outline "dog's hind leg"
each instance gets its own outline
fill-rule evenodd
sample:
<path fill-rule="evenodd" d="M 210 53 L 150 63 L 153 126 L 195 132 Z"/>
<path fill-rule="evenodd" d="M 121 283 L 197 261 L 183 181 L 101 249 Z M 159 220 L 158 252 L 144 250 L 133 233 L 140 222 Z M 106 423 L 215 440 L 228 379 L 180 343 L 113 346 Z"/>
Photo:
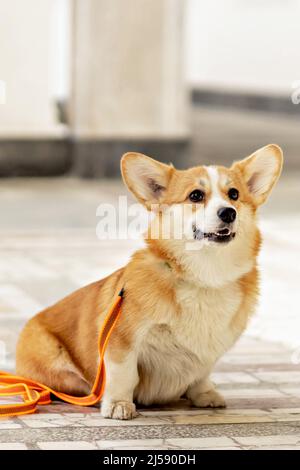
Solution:
<path fill-rule="evenodd" d="M 68 394 L 80 396 L 89 394 L 90 390 L 90 386 L 83 376 L 79 369 L 74 363 L 68 351 L 58 338 L 51 333 L 34 317 L 25 327 L 20 336 L 17 347 L 16 358 L 16 368 L 17 374 L 42 383 L 57 391 L 63 392 Z"/>
<path fill-rule="evenodd" d="M 191 401 L 193 406 L 203 408 L 211 407 L 213 408 L 218 407 L 222 408 L 227 406 L 224 398 L 215 388 L 213 384 L 208 377 L 207 377 L 189 386 L 186 395 Z"/>

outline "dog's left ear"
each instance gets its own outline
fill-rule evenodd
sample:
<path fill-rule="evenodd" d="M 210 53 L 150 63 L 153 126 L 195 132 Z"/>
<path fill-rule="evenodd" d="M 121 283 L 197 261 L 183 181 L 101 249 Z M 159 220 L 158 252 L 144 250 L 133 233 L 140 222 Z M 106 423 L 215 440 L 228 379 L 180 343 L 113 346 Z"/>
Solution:
<path fill-rule="evenodd" d="M 249 190 L 257 205 L 263 204 L 266 200 L 279 177 L 282 169 L 283 159 L 283 154 L 281 148 L 273 143 L 258 150 L 247 158 L 238 162 L 234 163 L 232 168 L 240 170 L 245 180 Z"/>
<path fill-rule="evenodd" d="M 152 204 L 156 204 L 161 202 L 166 191 L 171 175 L 174 170 L 173 166 L 164 164 L 142 154 L 134 152 L 131 152 L 124 154 L 121 160 L 121 170 L 124 181 L 128 188 L 140 202 L 150 209 Z"/>

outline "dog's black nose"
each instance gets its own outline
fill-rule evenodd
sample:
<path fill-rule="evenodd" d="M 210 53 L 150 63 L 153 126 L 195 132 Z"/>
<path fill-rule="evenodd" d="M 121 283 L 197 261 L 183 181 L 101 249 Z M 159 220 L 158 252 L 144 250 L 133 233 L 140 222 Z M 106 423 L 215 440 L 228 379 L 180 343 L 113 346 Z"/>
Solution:
<path fill-rule="evenodd" d="M 217 213 L 218 217 L 224 222 L 227 223 L 231 223 L 235 220 L 236 216 L 236 212 L 234 208 L 226 207 L 222 207 L 224 208 L 220 208 Z"/>

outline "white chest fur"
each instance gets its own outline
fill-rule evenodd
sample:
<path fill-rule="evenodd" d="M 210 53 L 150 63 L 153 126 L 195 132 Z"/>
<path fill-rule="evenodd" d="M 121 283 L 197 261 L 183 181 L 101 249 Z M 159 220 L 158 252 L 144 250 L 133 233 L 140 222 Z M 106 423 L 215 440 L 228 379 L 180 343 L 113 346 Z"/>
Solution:
<path fill-rule="evenodd" d="M 191 351 L 199 358 L 200 362 L 209 365 L 214 363 L 232 344 L 235 338 L 230 325 L 232 319 L 241 304 L 242 294 L 237 283 L 233 283 L 217 289 L 207 288 L 201 288 L 189 283 L 183 282 L 178 285 L 177 292 L 177 301 L 181 308 L 181 315 L 173 316 L 171 322 L 171 329 L 178 342 Z"/>
<path fill-rule="evenodd" d="M 210 370 L 216 361 L 234 342 L 236 338 L 230 327 L 230 322 L 240 306 L 242 295 L 237 283 L 219 289 L 201 288 L 186 282 L 180 282 L 176 289 L 176 297 L 180 308 L 180 312 L 170 311 L 165 321 L 152 327 L 143 342 L 139 356 L 139 364 L 143 377 L 136 390 L 136 397 L 138 401 L 145 404 L 169 402 L 170 400 L 179 398 L 191 383 L 204 377 Z"/>

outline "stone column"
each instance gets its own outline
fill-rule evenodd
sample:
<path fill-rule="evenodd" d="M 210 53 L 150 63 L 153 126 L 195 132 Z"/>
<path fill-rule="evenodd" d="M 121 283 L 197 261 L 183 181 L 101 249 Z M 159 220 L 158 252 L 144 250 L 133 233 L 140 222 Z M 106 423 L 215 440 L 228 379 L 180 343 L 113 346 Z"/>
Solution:
<path fill-rule="evenodd" d="M 75 173 L 85 176 L 107 176 L 118 174 L 119 160 L 122 153 L 131 150 L 144 152 L 165 161 L 172 161 L 183 166 L 188 140 L 187 115 L 187 95 L 183 80 L 183 65 L 182 61 L 184 0 L 75 0 L 74 17 L 73 77 L 71 111 L 71 128 L 74 140 Z"/>

